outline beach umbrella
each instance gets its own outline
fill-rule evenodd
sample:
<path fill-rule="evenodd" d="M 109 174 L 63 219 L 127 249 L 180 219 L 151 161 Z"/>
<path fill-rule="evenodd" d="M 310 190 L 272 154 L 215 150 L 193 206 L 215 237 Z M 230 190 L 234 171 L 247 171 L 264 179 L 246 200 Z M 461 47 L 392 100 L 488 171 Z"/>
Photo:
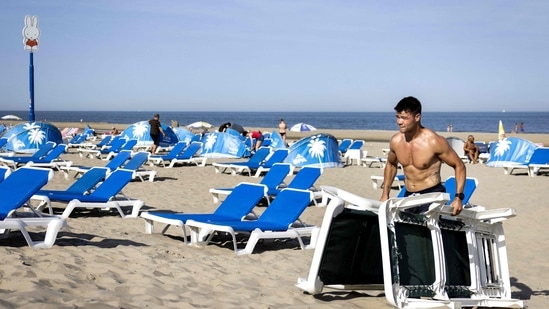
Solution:
<path fill-rule="evenodd" d="M 198 121 L 187 125 L 187 128 L 194 130 L 207 129 L 209 129 L 213 127 L 213 125 L 207 122 L 203 121 Z"/>
<path fill-rule="evenodd" d="M 502 140 L 506 137 L 505 132 L 502 121 L 500 119 L 499 123 L 498 140 Z"/>
<path fill-rule="evenodd" d="M 137 146 L 147 146 L 152 145 L 152 139 L 150 136 L 150 126 L 148 121 L 141 121 L 133 124 L 128 127 L 120 134 L 122 138 L 128 139 L 134 139 L 138 140 Z M 161 135 L 160 146 L 163 147 L 167 147 L 175 145 L 179 140 L 177 136 L 173 131 L 167 124 L 161 123 L 162 128 L 165 134 Z"/>
<path fill-rule="evenodd" d="M 303 123 L 297 123 L 290 128 L 290 131 L 297 132 L 311 131 L 315 131 L 316 129 L 315 127 L 309 124 Z"/>
<path fill-rule="evenodd" d="M 52 124 L 43 122 L 28 122 L 24 123 L 20 123 L 3 133 L 2 137 L 9 139 L 5 146 L 5 150 L 21 153 L 33 153 L 49 141 L 54 142 L 58 144 L 63 142 L 62 136 L 60 130 Z"/>
<path fill-rule="evenodd" d="M 192 132 L 186 128 L 180 127 L 176 127 L 172 129 L 177 136 L 179 140 L 179 141 L 183 141 L 188 143 L 190 144 L 193 139 L 195 135 L 196 134 Z"/>
<path fill-rule="evenodd" d="M 329 134 L 321 133 L 306 137 L 296 142 L 290 147 L 288 156 L 286 157 L 285 162 L 292 164 L 293 166 L 302 167 L 307 166 L 323 168 L 328 168 L 343 167 L 339 153 L 339 147 L 337 139 Z"/>
<path fill-rule="evenodd" d="M 3 120 L 15 120 L 19 121 L 23 119 L 15 115 L 9 114 L 7 115 L 5 115 L 0 118 Z M 10 125 L 11 127 L 11 122 Z"/>
<path fill-rule="evenodd" d="M 231 123 L 231 124 L 230 128 L 236 131 L 240 134 L 246 130 L 239 124 L 235 123 Z"/>
<path fill-rule="evenodd" d="M 9 114 L 9 115 L 2 116 L 1 119 L 4 120 L 22 120 L 22 118 L 18 117 L 19 116 Z"/>
<path fill-rule="evenodd" d="M 494 167 L 502 167 L 510 164 L 523 165 L 527 163 L 535 150 L 538 146 L 532 142 L 521 138 L 513 137 L 508 137 L 496 142 L 490 146 L 490 156 L 485 166 Z"/>
<path fill-rule="evenodd" d="M 202 139 L 203 147 L 200 156 L 210 158 L 240 158 L 249 156 L 250 154 L 244 142 L 237 136 L 227 133 L 219 132 L 215 131 L 205 135 Z"/>

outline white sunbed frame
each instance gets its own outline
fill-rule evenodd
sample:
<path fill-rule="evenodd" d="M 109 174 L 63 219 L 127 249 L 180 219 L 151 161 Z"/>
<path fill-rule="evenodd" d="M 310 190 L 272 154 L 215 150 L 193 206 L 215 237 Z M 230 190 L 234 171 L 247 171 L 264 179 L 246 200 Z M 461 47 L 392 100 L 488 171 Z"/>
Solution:
<path fill-rule="evenodd" d="M 372 212 L 378 214 L 380 238 L 382 247 L 381 254 L 383 266 L 383 284 L 356 285 L 334 284 L 325 287 L 340 289 L 362 289 L 375 290 L 384 289 L 387 300 L 394 306 L 400 308 L 461 308 L 461 306 L 474 307 L 505 307 L 522 308 L 526 307 L 526 301 L 511 298 L 511 289 L 505 241 L 502 222 L 516 215 L 515 211 L 509 208 L 488 210 L 481 206 L 465 209 L 457 216 L 451 217 L 451 207 L 445 205 L 449 199 L 448 193 L 432 193 L 401 199 L 391 199 L 380 205 L 378 201 L 366 199 L 333 187 L 322 187 L 328 198 L 340 198 L 346 200 L 347 205 L 334 205 L 328 207 L 319 232 L 316 247 L 308 277 L 298 279 L 297 287 L 311 294 L 319 294 L 325 286 L 319 276 L 319 272 L 329 230 L 333 219 L 343 212 L 345 208 Z M 435 281 L 426 288 L 434 292 L 435 296 L 431 298 L 408 298 L 408 287 L 400 285 L 398 265 L 393 265 L 394 261 L 388 242 L 395 239 L 388 236 L 388 231 L 395 233 L 395 222 L 423 225 L 430 230 L 435 264 Z M 463 223 L 461 230 L 466 234 L 469 260 L 470 286 L 461 287 L 471 293 L 470 297 L 450 298 L 445 291 L 446 279 L 446 261 L 439 222 L 441 216 L 447 219 Z M 399 216 L 404 209 L 430 203 L 430 209 L 424 214 L 424 218 L 417 222 L 411 222 L 408 218 Z"/>

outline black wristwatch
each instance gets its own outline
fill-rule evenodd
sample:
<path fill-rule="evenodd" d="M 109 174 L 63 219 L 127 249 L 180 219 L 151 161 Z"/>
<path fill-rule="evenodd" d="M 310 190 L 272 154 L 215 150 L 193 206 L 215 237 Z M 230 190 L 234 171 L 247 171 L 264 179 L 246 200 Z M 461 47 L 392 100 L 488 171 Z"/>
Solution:
<path fill-rule="evenodd" d="M 464 194 L 465 193 L 456 193 L 455 196 L 456 197 L 463 201 L 465 197 Z"/>

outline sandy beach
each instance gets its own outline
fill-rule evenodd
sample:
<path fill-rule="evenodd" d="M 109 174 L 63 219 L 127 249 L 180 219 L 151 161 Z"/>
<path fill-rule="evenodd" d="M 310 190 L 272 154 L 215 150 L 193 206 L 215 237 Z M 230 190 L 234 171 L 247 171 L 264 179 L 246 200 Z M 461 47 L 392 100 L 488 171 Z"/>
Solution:
<path fill-rule="evenodd" d="M 7 239 L 0 240 L 0 252 L 4 258 L 0 270 L 0 289 L 3 295 L 0 307 L 7 308 L 391 308 L 382 291 L 345 291 L 325 289 L 321 295 L 313 296 L 304 293 L 295 286 L 298 277 L 306 277 L 314 250 L 300 250 L 297 241 L 279 242 L 266 241 L 257 245 L 253 255 L 236 256 L 230 242 L 213 244 L 200 248 L 184 245 L 181 230 L 170 228 L 166 235 L 145 233 L 145 221 L 141 218 L 122 219 L 116 212 L 75 212 L 68 220 L 68 226 L 61 231 L 54 247 L 47 249 L 30 249 L 22 237 L 16 234 Z M 529 308 L 549 308 L 549 265 L 545 259 L 549 246 L 549 212 L 546 208 L 545 196 L 549 181 L 547 175 L 529 178 L 526 174 L 504 175 L 502 168 L 490 168 L 478 163 L 467 166 L 467 176 L 478 178 L 479 186 L 471 199 L 471 203 L 491 209 L 512 207 L 516 209 L 518 216 L 504 223 L 513 292 L 513 297 L 529 301 Z M 216 174 L 211 164 L 214 160 L 209 160 L 206 167 L 182 166 L 170 169 L 146 166 L 158 172 L 155 182 L 132 181 L 124 190 L 125 195 L 145 201 L 144 210 L 166 210 L 191 213 L 211 212 L 216 208 L 208 189 L 215 187 L 231 187 L 243 181 L 258 183 L 260 179 L 240 175 Z M 349 167 L 326 169 L 316 184 L 334 186 L 367 198 L 378 199 L 382 191 L 372 189 L 370 176 L 383 174 L 381 169 L 358 166 Z M 381 156 L 393 131 L 361 131 L 329 130 L 337 138 L 360 138 L 367 141 L 362 149 L 375 156 Z M 320 225 L 326 208 L 309 207 L 302 217 L 306 223 Z M 477 140 L 491 141 L 497 139 L 497 133 L 443 132 L 443 136 L 455 136 L 465 139 L 468 134 L 474 134 Z M 103 160 L 80 158 L 73 150 L 62 157 L 79 165 L 105 165 Z M 46 189 L 66 189 L 74 179 L 67 180 L 58 171 Z M 516 134 L 534 142 L 549 145 L 549 134 Z M 109 131 L 113 124 L 94 124 L 93 129 Z M 442 174 L 443 179 L 453 174 L 453 170 L 443 165 Z M 307 133 L 289 133 L 289 139 L 298 139 Z M 65 204 L 55 203 L 56 211 L 61 213 Z M 69 123 L 55 124 L 60 128 L 78 125 Z M 126 125 L 114 125 L 123 130 Z"/>

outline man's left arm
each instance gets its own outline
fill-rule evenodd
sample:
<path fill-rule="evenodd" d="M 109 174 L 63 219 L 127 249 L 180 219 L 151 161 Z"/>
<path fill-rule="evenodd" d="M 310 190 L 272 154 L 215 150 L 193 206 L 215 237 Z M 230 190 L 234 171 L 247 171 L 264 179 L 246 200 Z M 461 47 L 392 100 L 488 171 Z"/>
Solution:
<path fill-rule="evenodd" d="M 450 147 L 448 143 L 444 137 L 440 137 L 444 140 L 441 143 L 441 152 L 439 158 L 445 162 L 448 165 L 453 168 L 455 172 L 456 186 L 456 196 L 452 197 L 453 199 L 451 205 L 453 209 L 453 215 L 457 215 L 462 211 L 463 207 L 462 199 L 458 197 L 458 194 L 464 192 L 466 176 L 466 170 L 465 165 L 454 150 Z"/>

